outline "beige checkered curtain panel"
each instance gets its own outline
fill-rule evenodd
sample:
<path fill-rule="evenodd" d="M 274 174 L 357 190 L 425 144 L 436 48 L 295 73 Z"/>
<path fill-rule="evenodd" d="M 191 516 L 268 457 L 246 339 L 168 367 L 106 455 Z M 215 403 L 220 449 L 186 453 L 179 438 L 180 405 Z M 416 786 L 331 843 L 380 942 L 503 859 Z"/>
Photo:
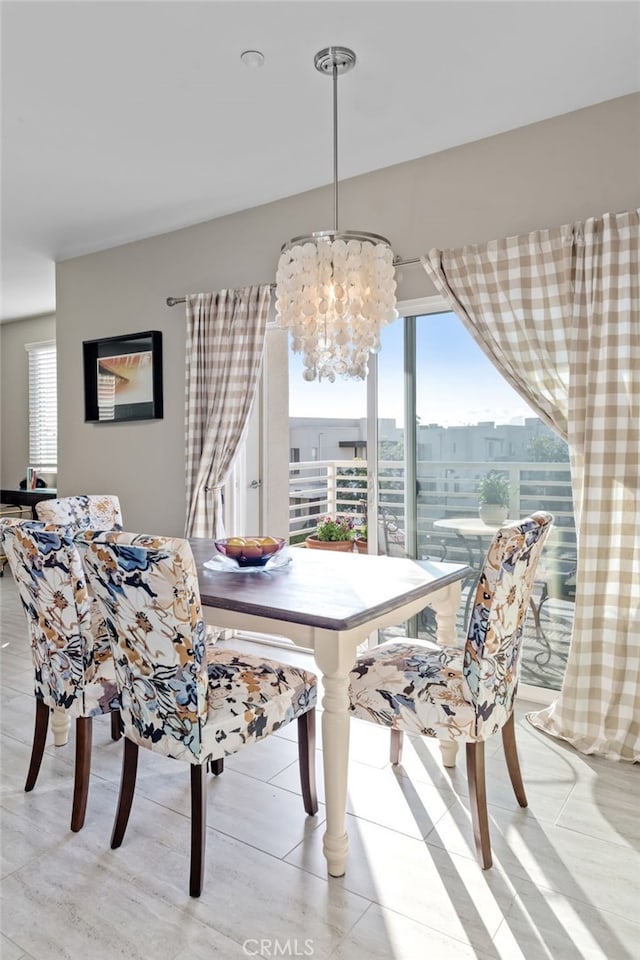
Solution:
<path fill-rule="evenodd" d="M 186 446 L 186 536 L 216 537 L 224 536 L 222 497 L 221 492 L 232 466 L 246 428 L 258 381 L 265 340 L 266 324 L 270 301 L 270 287 L 263 285 L 188 296 L 186 300 L 187 335 L 186 348 L 185 440 Z"/>
<path fill-rule="evenodd" d="M 640 289 L 640 232 L 639 211 L 590 219 L 576 224 L 454 251 L 433 250 L 423 260 L 424 268 L 479 345 L 507 379 L 541 417 L 560 432 L 569 442 L 578 545 L 577 585 L 573 636 L 563 686 L 558 699 L 549 707 L 528 717 L 536 727 L 572 743 L 580 751 L 633 762 L 640 759 Z"/>

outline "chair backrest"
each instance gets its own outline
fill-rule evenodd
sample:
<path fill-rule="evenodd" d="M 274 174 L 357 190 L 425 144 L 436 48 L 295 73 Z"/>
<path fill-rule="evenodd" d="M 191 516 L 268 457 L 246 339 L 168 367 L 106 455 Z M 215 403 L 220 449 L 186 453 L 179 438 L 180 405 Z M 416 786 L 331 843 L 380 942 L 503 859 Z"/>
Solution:
<path fill-rule="evenodd" d="M 10 517 L 16 519 L 20 519 L 31 515 L 31 508 L 15 505 L 0 503 L 0 518 Z M 7 561 L 1 537 L 0 538 L 0 575 L 3 575 L 4 566 Z"/>
<path fill-rule="evenodd" d="M 72 717 L 97 715 L 107 711 L 98 701 L 103 688 L 90 684 L 96 672 L 97 645 L 94 641 L 96 633 L 91 611 L 92 602 L 87 592 L 80 556 L 69 533 L 56 525 L 30 520 L 1 519 L 0 536 L 28 622 L 35 675 L 35 693 L 47 706 L 67 710 Z"/>
<path fill-rule="evenodd" d="M 196 566 L 188 541 L 175 538 L 155 537 L 124 532 L 100 533 L 88 531 L 77 534 L 75 539 L 80 551 L 88 581 L 100 605 L 110 636 L 121 703 L 120 707 L 125 735 L 140 745 L 192 763 L 201 762 L 202 734 L 208 711 L 208 683 L 204 622 L 202 618 Z"/>
<path fill-rule="evenodd" d="M 477 734 L 486 723 L 494 733 L 507 721 L 511 713 L 519 676 L 523 626 L 540 554 L 553 520 L 550 514 L 538 511 L 530 517 L 499 528 L 490 544 L 478 583 L 466 640 L 463 671 L 476 712 Z"/>
<path fill-rule="evenodd" d="M 39 519 L 47 522 L 54 523 L 71 527 L 75 531 L 90 529 L 102 531 L 109 530 L 122 530 L 122 515 L 118 497 L 114 495 L 80 495 L 63 498 L 44 500 L 37 503 L 35 507 Z"/>
<path fill-rule="evenodd" d="M 400 528 L 397 517 L 390 510 L 382 510 L 378 519 L 378 541 L 379 551 L 390 557 L 399 557 L 404 558 L 407 556 L 405 535 L 404 531 Z"/>

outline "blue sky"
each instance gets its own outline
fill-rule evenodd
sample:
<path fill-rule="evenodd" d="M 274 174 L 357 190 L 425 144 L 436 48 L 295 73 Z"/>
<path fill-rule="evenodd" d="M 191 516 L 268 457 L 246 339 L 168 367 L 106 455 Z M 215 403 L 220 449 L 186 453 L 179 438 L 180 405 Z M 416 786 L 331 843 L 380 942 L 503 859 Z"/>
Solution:
<path fill-rule="evenodd" d="M 423 424 L 437 422 L 445 426 L 476 423 L 481 420 L 493 420 L 498 423 L 521 422 L 523 417 L 535 415 L 518 395 L 502 378 L 472 339 L 454 314 L 444 313 L 419 318 L 417 325 L 418 376 L 417 381 L 417 412 Z M 364 382 L 340 380 L 333 383 L 308 383 L 302 379 L 303 364 L 299 354 L 290 357 L 290 415 L 314 417 L 364 417 L 366 413 L 366 386 Z M 395 419 L 398 425 L 404 425 L 402 322 L 399 320 L 382 330 L 382 350 L 379 356 L 379 417 Z"/>

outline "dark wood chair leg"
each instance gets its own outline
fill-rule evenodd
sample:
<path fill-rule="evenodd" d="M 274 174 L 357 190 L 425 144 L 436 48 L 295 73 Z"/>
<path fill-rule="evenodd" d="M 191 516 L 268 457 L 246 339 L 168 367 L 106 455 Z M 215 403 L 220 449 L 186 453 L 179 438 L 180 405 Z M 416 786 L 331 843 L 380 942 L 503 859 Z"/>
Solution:
<path fill-rule="evenodd" d="M 402 760 L 403 736 L 403 731 L 394 729 L 391 730 L 390 745 L 390 760 L 391 764 L 396 765 L 400 764 Z"/>
<path fill-rule="evenodd" d="M 316 769 L 315 746 L 316 733 L 315 726 L 315 709 L 312 709 L 298 717 L 298 753 L 301 787 L 305 812 L 310 816 L 315 815 L 318 810 L 318 806 L 316 782 Z"/>
<path fill-rule="evenodd" d="M 39 772 L 46 742 L 50 712 L 50 708 L 44 704 L 42 700 L 36 698 L 36 705 L 34 733 L 30 764 L 24 789 L 28 793 L 34 788 Z"/>
<path fill-rule="evenodd" d="M 492 866 L 492 860 L 486 796 L 484 742 L 466 743 L 466 754 L 467 772 L 470 796 L 471 815 L 476 849 L 481 866 L 485 870 Z"/>
<path fill-rule="evenodd" d="M 515 724 L 513 712 L 508 721 L 502 728 L 502 733 L 503 745 L 507 767 L 514 792 L 518 802 L 521 807 L 526 807 L 528 803 L 520 769 L 515 731 Z"/>
<path fill-rule="evenodd" d="M 191 769 L 191 851 L 189 892 L 192 897 L 199 897 L 202 891 L 204 876 L 204 862 L 206 842 L 206 787 L 205 766 L 192 764 Z"/>
<path fill-rule="evenodd" d="M 74 782 L 74 788 L 71 823 L 71 830 L 76 833 L 84 826 L 89 787 L 91 760 L 92 736 L 92 717 L 77 717 L 76 722 L 75 773 Z"/>
<path fill-rule="evenodd" d="M 224 758 L 219 758 L 215 760 L 210 760 L 208 763 L 209 770 L 213 775 L 218 776 L 222 774 L 224 769 Z"/>
<path fill-rule="evenodd" d="M 122 733 L 122 725 L 120 711 L 118 710 L 111 710 L 110 714 L 111 730 L 111 739 L 114 741 L 121 739 Z"/>
<path fill-rule="evenodd" d="M 124 746 L 120 787 L 118 803 L 111 839 L 111 848 L 116 849 L 121 845 L 127 826 L 134 794 L 137 773 L 138 745 L 125 737 Z"/>

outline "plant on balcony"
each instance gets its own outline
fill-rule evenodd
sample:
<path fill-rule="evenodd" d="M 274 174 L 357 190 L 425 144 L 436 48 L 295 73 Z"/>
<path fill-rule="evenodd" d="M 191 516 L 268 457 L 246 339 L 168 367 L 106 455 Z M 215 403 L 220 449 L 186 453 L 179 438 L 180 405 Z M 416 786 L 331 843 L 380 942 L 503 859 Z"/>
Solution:
<path fill-rule="evenodd" d="M 355 532 L 355 543 L 357 552 L 359 553 L 368 554 L 368 545 L 367 524 L 365 520 Z"/>
<path fill-rule="evenodd" d="M 486 523 L 499 523 L 504 521 L 507 517 L 510 498 L 510 490 L 509 481 L 504 473 L 492 470 L 478 482 L 478 499 L 480 507 L 479 511 L 481 519 Z"/>
<path fill-rule="evenodd" d="M 318 540 L 323 541 L 342 541 L 353 540 L 354 536 L 354 525 L 353 520 L 349 517 L 345 517 L 333 519 L 328 516 L 317 525 L 316 534 Z"/>
<path fill-rule="evenodd" d="M 331 549 L 344 552 L 351 552 L 353 548 L 353 542 L 355 534 L 353 521 L 350 517 L 335 518 L 327 517 L 318 523 L 315 534 L 306 538 L 307 547 L 318 549 Z"/>

